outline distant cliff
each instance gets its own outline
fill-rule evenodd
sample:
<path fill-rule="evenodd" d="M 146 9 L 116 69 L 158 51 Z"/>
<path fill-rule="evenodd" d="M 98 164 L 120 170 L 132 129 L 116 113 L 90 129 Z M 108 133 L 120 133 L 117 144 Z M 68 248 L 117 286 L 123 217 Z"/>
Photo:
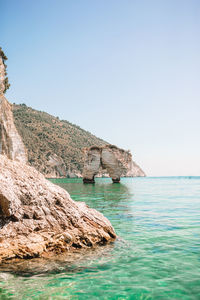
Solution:
<path fill-rule="evenodd" d="M 7 58 L 0 47 L 0 154 L 6 155 L 10 159 L 30 164 L 47 177 L 51 178 L 62 177 L 82 177 L 84 158 L 83 149 L 93 147 L 91 146 L 104 147 L 108 143 L 77 126 L 67 121 L 61 120 L 57 117 L 52 116 L 44 112 L 38 111 L 26 106 L 25 104 L 17 105 L 11 105 L 7 100 L 4 95 L 9 86 L 6 70 L 6 66 L 5 61 Z M 133 162 L 131 157 L 127 162 L 127 168 L 123 169 L 122 176 L 145 176 L 144 172 Z M 100 168 L 97 176 L 107 175 L 104 170 Z"/>
<path fill-rule="evenodd" d="M 13 112 L 17 129 L 23 140 L 28 152 L 28 159 L 29 163 L 46 176 L 50 178 L 63 177 L 80 177 L 82 176 L 84 161 L 84 154 L 83 149 L 92 147 L 94 145 L 101 147 L 109 144 L 108 143 L 75 125 L 67 121 L 61 120 L 57 117 L 55 117 L 44 112 L 38 111 L 26 106 L 24 103 L 20 105 L 13 105 Z M 122 176 L 145 176 L 145 174 L 137 164 L 132 161 L 132 155 L 131 159 L 127 161 L 127 168 L 123 172 Z M 97 176 L 108 175 L 105 171 L 100 169 Z"/>

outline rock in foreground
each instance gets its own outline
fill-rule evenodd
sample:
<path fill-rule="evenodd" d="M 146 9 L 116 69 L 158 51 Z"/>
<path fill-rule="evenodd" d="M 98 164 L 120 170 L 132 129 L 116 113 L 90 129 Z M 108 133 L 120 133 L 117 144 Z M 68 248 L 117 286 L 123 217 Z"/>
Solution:
<path fill-rule="evenodd" d="M 0 254 L 0 260 L 2 260 L 19 257 L 20 258 L 27 258 L 52 255 L 77 248 L 92 247 L 96 245 L 102 245 L 115 239 L 116 235 L 110 223 L 102 214 L 95 210 L 90 208 L 84 202 L 74 202 L 65 190 L 53 184 L 44 178 L 45 177 L 33 168 L 16 161 L 12 161 L 4 156 L 0 155 Z"/>

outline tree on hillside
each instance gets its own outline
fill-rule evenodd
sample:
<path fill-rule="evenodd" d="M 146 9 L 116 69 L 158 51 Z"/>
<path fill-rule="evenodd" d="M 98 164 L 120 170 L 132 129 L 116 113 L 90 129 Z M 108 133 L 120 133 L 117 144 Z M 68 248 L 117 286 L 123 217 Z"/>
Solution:
<path fill-rule="evenodd" d="M 7 66 L 5 62 L 7 59 L 7 58 L 1 47 L 0 48 L 0 55 L 2 58 L 5 69 L 5 76 L 7 75 L 6 68 L 7 70 Z M 4 82 L 4 87 L 5 85 L 4 92 L 5 94 L 8 88 L 9 90 L 10 85 L 8 79 L 8 77 L 5 77 Z"/>

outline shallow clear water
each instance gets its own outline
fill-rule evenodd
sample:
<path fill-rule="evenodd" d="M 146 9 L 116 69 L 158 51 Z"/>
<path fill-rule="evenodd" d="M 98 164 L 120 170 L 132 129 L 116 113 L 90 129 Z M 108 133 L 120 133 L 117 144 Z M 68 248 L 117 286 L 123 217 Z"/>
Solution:
<path fill-rule="evenodd" d="M 38 267 L 38 260 L 28 261 L 26 267 L 29 271 L 23 271 L 24 265 L 18 267 L 18 271 L 0 270 L 0 299 L 141 299 L 200 299 L 200 177 L 169 177 L 167 178 L 125 178 L 121 180 L 121 184 L 112 184 L 110 179 L 96 179 L 96 185 L 83 185 L 81 179 L 58 179 L 52 181 L 67 189 L 75 201 L 85 201 L 88 205 L 101 211 L 111 222 L 120 238 L 113 244 L 77 257 L 76 261 L 71 261 L 67 258 L 61 261 L 50 262 L 42 261 Z"/>

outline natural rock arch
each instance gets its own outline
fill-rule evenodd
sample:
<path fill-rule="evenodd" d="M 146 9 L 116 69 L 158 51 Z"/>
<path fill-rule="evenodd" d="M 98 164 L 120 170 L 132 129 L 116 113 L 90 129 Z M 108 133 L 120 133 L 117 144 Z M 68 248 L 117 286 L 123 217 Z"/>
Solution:
<path fill-rule="evenodd" d="M 126 151 L 117 147 L 113 145 L 106 145 L 101 147 L 97 146 L 93 146 L 89 148 L 83 148 L 84 156 L 83 183 L 93 183 L 95 182 L 94 178 L 98 173 L 101 168 L 106 169 L 109 175 L 112 179 L 114 183 L 120 183 L 120 176 L 145 176 L 144 172 L 132 161 L 132 156 L 130 151 Z"/>

